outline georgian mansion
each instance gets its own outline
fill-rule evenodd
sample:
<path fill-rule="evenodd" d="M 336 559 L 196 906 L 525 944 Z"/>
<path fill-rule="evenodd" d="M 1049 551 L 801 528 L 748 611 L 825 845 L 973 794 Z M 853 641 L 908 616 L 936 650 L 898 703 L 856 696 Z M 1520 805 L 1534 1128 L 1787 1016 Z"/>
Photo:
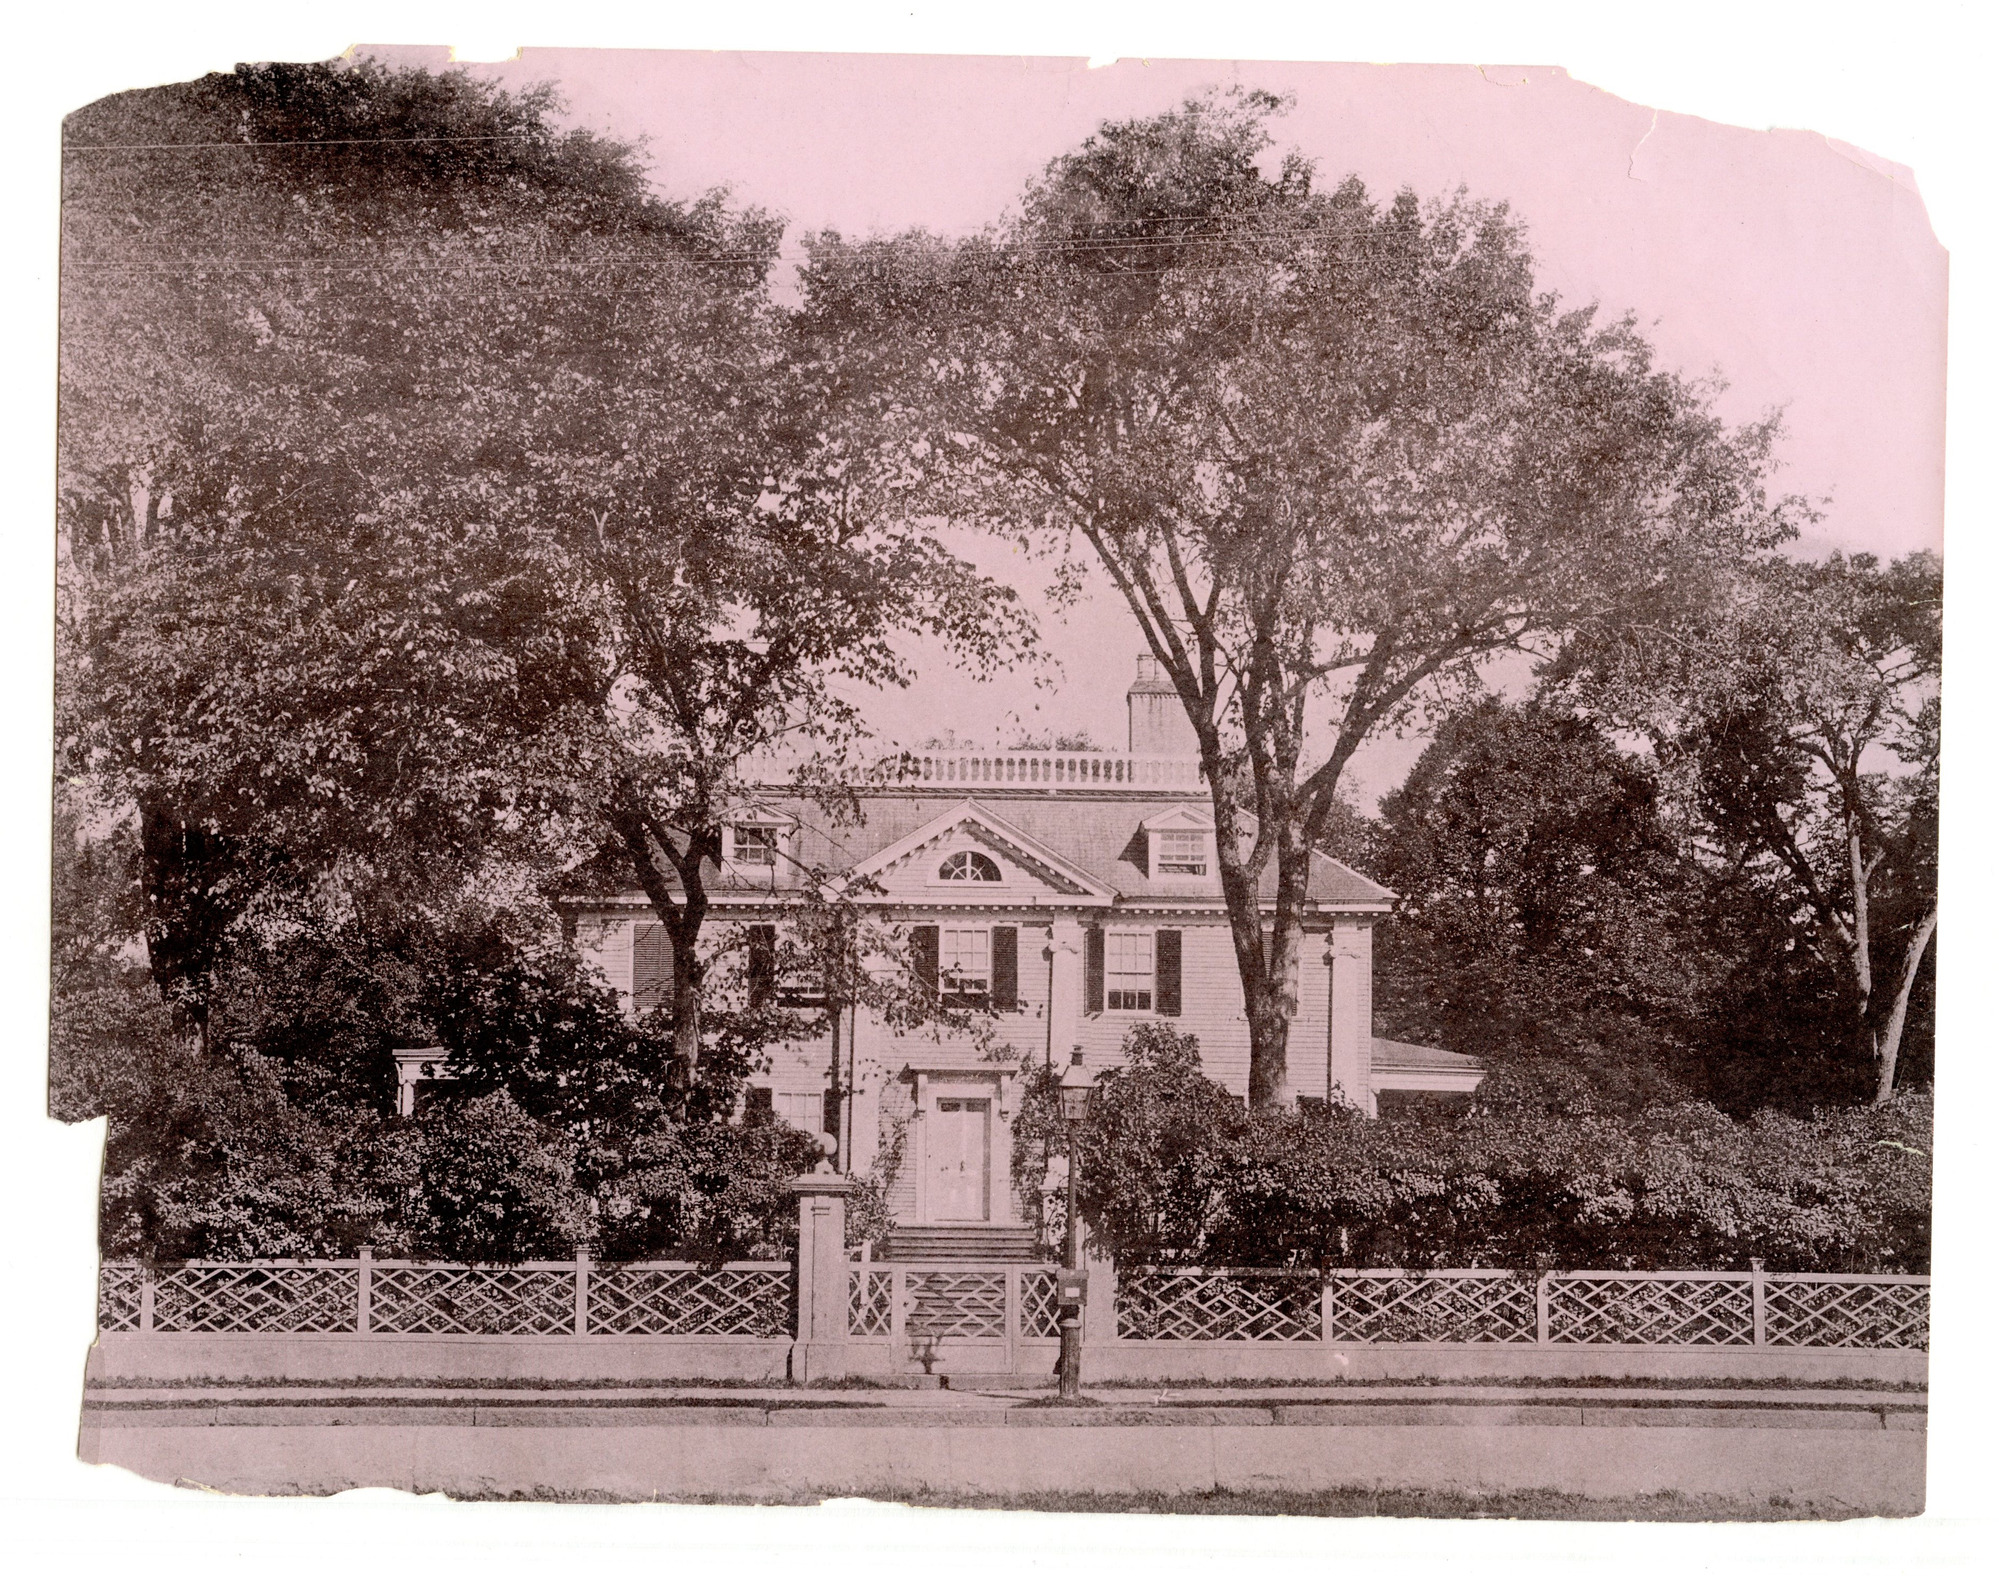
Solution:
<path fill-rule="evenodd" d="M 830 822 L 804 794 L 775 788 L 757 796 L 725 834 L 723 866 L 710 885 L 717 928 L 781 928 L 806 871 L 848 874 L 875 914 L 909 938 L 909 968 L 950 1002 L 975 1005 L 989 1017 L 989 1035 L 894 1029 L 866 1009 L 848 1010 L 813 1040 L 776 1047 L 750 1097 L 824 1142 L 844 1173 L 865 1173 L 890 1136 L 903 1147 L 890 1201 L 902 1229 L 952 1236 L 960 1247 L 1023 1235 L 1008 1176 L 1017 1071 L 1030 1059 L 1112 1066 L 1131 1027 L 1157 1018 L 1198 1037 L 1204 1073 L 1241 1094 L 1248 1088 L 1248 1024 L 1213 852 L 1213 816 L 1179 697 L 1146 658 L 1128 694 L 1130 751 L 917 752 L 912 779 L 858 792 L 858 816 Z M 1479 1068 L 1461 1055 L 1379 1039 L 1372 1034 L 1372 936 L 1394 895 L 1335 859 L 1314 856 L 1298 1004 L 1289 1042 L 1290 1100 L 1344 1099 L 1373 1111 L 1473 1089 Z M 641 893 L 592 902 L 577 914 L 577 941 L 637 1013 L 661 1006 L 673 979 L 666 935 Z M 996 1060 L 996 1042 L 1019 1056 Z"/>

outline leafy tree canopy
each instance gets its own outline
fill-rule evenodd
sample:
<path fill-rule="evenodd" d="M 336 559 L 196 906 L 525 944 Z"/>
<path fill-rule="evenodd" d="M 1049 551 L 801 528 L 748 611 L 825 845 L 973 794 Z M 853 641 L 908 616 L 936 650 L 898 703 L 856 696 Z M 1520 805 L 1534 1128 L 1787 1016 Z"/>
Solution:
<path fill-rule="evenodd" d="M 853 375 L 902 434 L 916 502 L 1091 561 L 1113 582 L 1188 709 L 1214 794 L 1219 866 L 1250 1018 L 1253 1100 L 1274 1102 L 1282 1091 L 1311 853 L 1334 814 L 1341 775 L 1363 740 L 1423 707 L 1471 696 L 1497 655 L 1551 652 L 1576 631 L 1651 621 L 1701 595 L 1716 576 L 1791 533 L 1798 509 L 1765 491 L 1775 421 L 1731 430 L 1711 412 L 1712 389 L 1659 369 L 1637 328 L 1538 293 L 1524 229 L 1508 210 L 1460 195 L 1426 205 L 1408 191 L 1380 203 L 1354 178 L 1322 190 L 1302 156 L 1272 157 L 1272 95 L 1238 92 L 1200 98 L 1162 116 L 1107 124 L 1030 186 L 1016 215 L 988 233 L 956 244 L 921 235 L 857 242 L 818 236 L 807 281 L 809 316 L 848 343 Z M 1275 870 L 1275 929 L 1265 934 L 1258 886 Z"/>

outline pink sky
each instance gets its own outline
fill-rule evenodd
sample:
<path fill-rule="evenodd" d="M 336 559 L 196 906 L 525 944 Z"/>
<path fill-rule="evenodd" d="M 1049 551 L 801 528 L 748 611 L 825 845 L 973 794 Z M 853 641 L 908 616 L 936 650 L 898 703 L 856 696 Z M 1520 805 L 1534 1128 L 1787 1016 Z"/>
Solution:
<path fill-rule="evenodd" d="M 1427 197 L 1465 186 L 1475 198 L 1507 201 L 1527 222 L 1545 286 L 1565 299 L 1637 314 L 1668 366 L 1727 379 L 1719 409 L 1734 421 L 1785 408 L 1782 488 L 1826 500 L 1824 522 L 1800 550 L 1866 549 L 1888 556 L 1942 544 L 1946 260 L 1908 171 L 1808 132 L 1745 130 L 1630 104 L 1551 69 L 1128 61 L 1094 70 L 1067 59 L 552 50 L 527 50 L 518 61 L 479 69 L 511 83 L 554 80 L 580 125 L 647 141 L 658 185 L 674 196 L 723 185 L 805 230 L 977 229 L 1006 209 L 1032 174 L 1107 118 L 1156 113 L 1206 85 L 1239 82 L 1295 95 L 1277 136 L 1317 161 L 1323 181 L 1356 173 L 1380 196 L 1404 185 Z M 907 740 L 947 728 L 982 739 L 1015 726 L 1090 729 L 1103 744 L 1123 745 L 1122 692 L 1140 644 L 1121 606 L 1108 596 L 1045 630 L 1061 679 L 1017 673 L 980 685 L 930 659 L 918 686 L 874 708 L 883 733 Z M 1386 742 L 1357 765 L 1351 789 L 1367 805 L 1413 760 L 1414 743 Z M 987 543 L 978 556 L 999 567 L 1007 550 Z"/>

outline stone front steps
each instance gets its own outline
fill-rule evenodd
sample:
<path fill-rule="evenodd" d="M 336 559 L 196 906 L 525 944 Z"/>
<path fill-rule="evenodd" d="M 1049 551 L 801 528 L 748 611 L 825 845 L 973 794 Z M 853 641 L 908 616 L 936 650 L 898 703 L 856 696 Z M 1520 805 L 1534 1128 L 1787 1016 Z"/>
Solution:
<path fill-rule="evenodd" d="M 887 1235 L 884 1259 L 893 1262 L 931 1264 L 1046 1263 L 1048 1256 L 1036 1243 L 1032 1228 L 968 1224 L 964 1225 L 916 1225 L 895 1227 Z"/>

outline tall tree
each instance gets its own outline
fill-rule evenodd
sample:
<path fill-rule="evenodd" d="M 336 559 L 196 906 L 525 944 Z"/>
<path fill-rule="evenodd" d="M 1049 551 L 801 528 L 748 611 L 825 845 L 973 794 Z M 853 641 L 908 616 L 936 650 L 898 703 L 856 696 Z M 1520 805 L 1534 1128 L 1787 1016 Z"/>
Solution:
<path fill-rule="evenodd" d="M 413 498 L 436 477 L 421 381 L 398 362 L 414 327 L 402 282 L 448 261 L 437 253 L 535 235 L 552 249 L 592 236 L 676 252 L 717 249 L 715 217 L 651 200 L 630 149 L 554 127 L 547 91 L 509 96 L 470 79 L 363 63 L 347 66 L 263 66 L 99 101 L 65 125 L 60 451 L 59 755 L 64 776 L 134 807 L 149 957 L 162 990 L 188 1023 L 205 1026 L 209 980 L 230 927 L 276 883 L 306 881 L 341 852 L 418 858 L 432 887 L 478 843 L 498 788 L 479 725 L 537 705 L 499 685 L 487 632 L 545 624 L 525 583 L 470 600 L 446 539 L 380 505 Z"/>
<path fill-rule="evenodd" d="M 1763 489 L 1775 423 L 1729 430 L 1710 411 L 1711 390 L 1660 370 L 1630 320 L 1605 323 L 1538 292 L 1522 226 L 1504 209 L 1458 197 L 1424 206 L 1407 190 L 1378 205 L 1355 178 L 1323 192 L 1297 153 L 1274 159 L 1266 122 L 1282 105 L 1267 93 L 1200 98 L 1159 117 L 1108 124 L 1029 187 L 1018 214 L 991 232 L 955 245 L 920 235 L 860 243 L 817 237 L 806 285 L 815 320 L 850 337 L 850 375 L 903 430 L 920 503 L 1094 562 L 1115 586 L 1191 717 L 1216 814 L 1218 863 L 1249 1017 L 1253 1101 L 1282 1098 L 1311 860 L 1335 814 L 1341 774 L 1369 736 L 1478 690 L 1484 665 L 1509 653 L 1544 653 L 1575 628 L 1640 620 L 1792 527 Z"/>
<path fill-rule="evenodd" d="M 778 227 L 713 196 L 681 206 L 652 198 L 630 150 L 553 130 L 546 96 L 515 100 L 462 78 L 328 67 L 195 86 L 198 111 L 218 98 L 243 126 L 226 150 L 257 169 L 247 183 L 197 164 L 172 226 L 118 231 L 130 183 L 80 197 L 75 426 L 65 434 L 72 560 L 105 571 L 78 601 L 75 755 L 203 845 L 203 895 L 243 882 L 249 849 L 311 876 L 334 854 L 432 876 L 513 840 L 556 865 L 607 843 L 673 935 L 677 983 L 672 1089 L 685 1101 L 700 1057 L 707 888 L 746 757 L 801 740 L 836 749 L 859 731 L 854 686 L 907 680 L 895 635 L 922 626 L 988 658 L 1013 634 L 1006 596 L 920 534 L 855 503 L 876 482 L 865 440 L 841 421 L 817 350 L 772 302 L 766 284 Z M 133 416 L 105 324 L 168 341 L 160 390 Z M 139 157 L 162 138 L 127 115 L 73 125 L 77 158 Z M 365 142 L 351 181 L 324 175 L 320 142 Z M 203 939 L 227 929 L 240 907 L 173 909 Z M 155 948 L 197 1002 L 210 965 Z M 135 305 L 119 293 L 135 269 L 152 287 Z M 466 98 L 492 113 L 463 134 Z"/>
<path fill-rule="evenodd" d="M 1661 640 L 1576 650 L 1574 679 L 1612 712 L 1655 732 L 1662 756 L 1677 769 L 1724 865 L 1763 875 L 1799 922 L 1798 937 L 1844 977 L 1848 1036 L 1882 1103 L 1894 1088 L 1909 1008 L 1938 920 L 1936 846 L 1940 779 L 1942 565 L 1934 554 L 1916 553 L 1884 567 L 1873 555 L 1834 555 L 1814 564 L 1773 558 L 1742 579 L 1732 598 Z"/>
<path fill-rule="evenodd" d="M 1676 1078 L 1700 1084 L 1704 1009 L 1723 972 L 1708 946 L 1704 876 L 1647 760 L 1621 751 L 1588 721 L 1531 703 L 1515 706 L 1487 699 L 1446 720 L 1401 787 L 1384 798 L 1371 871 L 1400 895 L 1376 1000 L 1394 1034 L 1430 1038 L 1495 1064 L 1538 1054 L 1570 1059 L 1648 1099 Z"/>

